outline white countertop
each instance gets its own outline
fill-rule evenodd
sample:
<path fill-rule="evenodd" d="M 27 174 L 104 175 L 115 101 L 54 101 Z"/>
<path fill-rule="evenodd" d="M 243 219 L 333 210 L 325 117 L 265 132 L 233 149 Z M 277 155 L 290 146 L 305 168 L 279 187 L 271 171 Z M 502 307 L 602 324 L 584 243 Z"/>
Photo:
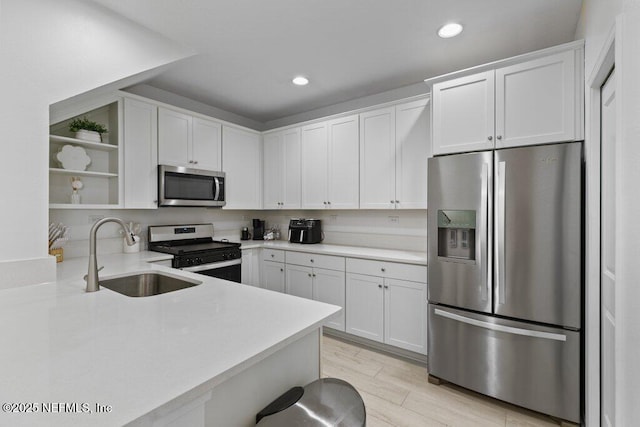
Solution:
<path fill-rule="evenodd" d="M 325 244 L 299 244 L 281 240 L 273 241 L 252 241 L 242 241 L 241 249 L 263 248 L 267 248 L 312 253 L 358 258 L 422 265 L 427 265 L 427 253 L 421 252 L 363 247 Z"/>
<path fill-rule="evenodd" d="M 106 289 L 86 294 L 83 278 L 88 264 L 87 258 L 69 259 L 58 265 L 57 282 L 9 289 L 0 292 L 0 322 L 4 327 L 3 345 L 0 351 L 0 403 L 86 403 L 93 413 L 0 413 L 0 425 L 25 426 L 37 425 L 64 426 L 81 425 L 104 426 L 124 425 L 158 408 L 171 409 L 197 396 L 319 327 L 322 321 L 339 311 L 339 307 L 146 263 L 153 260 L 170 259 L 167 255 L 150 252 L 98 256 L 98 262 L 106 268 L 100 272 L 100 278 L 140 271 L 158 270 L 202 281 L 201 285 L 157 296 L 131 298 Z M 95 414 L 95 404 L 109 405 L 114 409 L 109 413 Z"/>

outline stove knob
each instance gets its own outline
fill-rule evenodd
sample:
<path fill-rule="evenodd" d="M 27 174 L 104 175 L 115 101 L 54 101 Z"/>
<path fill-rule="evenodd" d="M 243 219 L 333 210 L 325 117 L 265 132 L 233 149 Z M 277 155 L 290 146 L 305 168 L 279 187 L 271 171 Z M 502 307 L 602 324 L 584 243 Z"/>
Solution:
<path fill-rule="evenodd" d="M 203 263 L 202 262 L 202 259 L 200 257 L 196 257 L 198 258 L 195 258 L 194 263 L 199 264 Z"/>

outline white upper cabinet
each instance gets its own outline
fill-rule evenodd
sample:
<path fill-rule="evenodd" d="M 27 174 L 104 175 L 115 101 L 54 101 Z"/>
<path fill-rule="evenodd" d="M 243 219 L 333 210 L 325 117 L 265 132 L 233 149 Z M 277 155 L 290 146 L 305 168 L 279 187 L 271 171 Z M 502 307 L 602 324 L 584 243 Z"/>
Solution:
<path fill-rule="evenodd" d="M 222 135 L 221 128 L 221 124 L 217 122 L 196 117 L 193 117 L 193 131 L 192 156 L 195 166 L 199 169 L 205 169 L 218 171 L 222 170 L 222 143 L 221 139 Z"/>
<path fill-rule="evenodd" d="M 495 73 L 496 107 L 496 148 L 502 148 L 574 140 L 576 108 L 575 95 L 575 70 L 574 51 L 569 51 L 507 67 L 497 69 Z"/>
<path fill-rule="evenodd" d="M 433 154 L 439 154 L 489 149 L 493 148 L 494 128 L 494 71 L 485 72 L 463 77 L 440 83 L 434 84 L 432 92 L 433 100 Z"/>
<path fill-rule="evenodd" d="M 426 200 L 427 178 L 427 160 L 431 152 L 428 99 L 423 99 L 360 114 L 360 208 L 373 209 L 425 209 L 427 205 Z"/>
<path fill-rule="evenodd" d="M 124 105 L 124 184 L 124 208 L 151 209 L 157 208 L 157 163 L 157 107 L 150 103 L 134 99 L 124 98 Z"/>
<path fill-rule="evenodd" d="M 328 207 L 336 209 L 357 209 L 359 205 L 359 160 L 358 115 L 354 115 L 329 121 L 327 125 L 329 135 L 328 142 L 328 160 L 327 197 Z"/>
<path fill-rule="evenodd" d="M 263 148 L 264 152 L 263 161 L 264 172 L 263 176 L 264 204 L 264 209 L 290 209 L 301 208 L 301 179 L 300 128 L 294 128 L 264 135 Z"/>
<path fill-rule="evenodd" d="M 302 175 L 302 208 L 311 209 L 349 209 L 358 208 L 358 116 L 354 115 L 324 122 L 317 123 L 303 127 L 301 131 Z"/>
<path fill-rule="evenodd" d="M 429 99 L 418 100 L 395 106 L 396 126 L 396 150 L 395 154 L 396 168 L 396 174 L 395 207 L 405 209 L 427 209 L 427 170 L 428 158 L 431 157 Z"/>
<path fill-rule="evenodd" d="M 395 205 L 395 110 L 393 106 L 360 114 L 360 207 L 371 209 L 393 209 Z"/>
<path fill-rule="evenodd" d="M 226 175 L 225 182 L 225 196 L 226 202 L 225 209 L 262 209 L 262 152 L 261 135 L 256 132 L 229 126 L 223 126 L 222 132 L 223 152 L 222 168 Z"/>
<path fill-rule="evenodd" d="M 161 164 L 219 171 L 221 167 L 221 124 L 215 121 L 197 117 L 184 113 L 165 108 L 159 106 L 158 111 L 158 162 Z"/>
<path fill-rule="evenodd" d="M 504 62 L 505 66 L 433 84 L 433 154 L 442 154 L 577 140 L 583 139 L 582 116 L 583 112 L 582 91 L 583 77 L 581 68 L 577 66 L 582 57 L 582 48 L 574 44 L 569 48 L 556 49 L 545 55 L 537 54 L 527 61 L 522 60 L 515 63 L 513 59 Z"/>

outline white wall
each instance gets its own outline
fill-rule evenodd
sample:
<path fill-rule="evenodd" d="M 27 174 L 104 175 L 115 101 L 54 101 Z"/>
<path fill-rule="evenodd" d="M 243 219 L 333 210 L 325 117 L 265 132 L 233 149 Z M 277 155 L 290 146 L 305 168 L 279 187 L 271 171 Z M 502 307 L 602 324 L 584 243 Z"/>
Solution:
<path fill-rule="evenodd" d="M 192 53 L 153 32 L 144 29 L 92 3 L 75 0 L 1 0 L 0 30 L 0 134 L 5 160 L 0 171 L 0 191 L 3 203 L 0 213 L 0 233 L 2 240 L 0 247 L 0 288 L 25 283 L 55 279 L 55 270 L 47 251 L 48 183 L 48 117 L 50 104 L 109 83 L 182 58 Z M 16 269 L 13 262 L 19 260 L 33 260 L 33 269 Z"/>
<path fill-rule="evenodd" d="M 640 297 L 640 264 L 636 258 L 640 252 L 637 243 L 640 239 L 640 225 L 637 220 L 640 207 L 637 188 L 640 178 L 640 82 L 640 0 L 583 0 L 583 11 L 576 35 L 586 40 L 585 59 L 585 76 L 589 79 L 607 38 L 617 21 L 619 25 L 615 42 L 616 54 L 617 104 L 619 108 L 617 189 L 618 211 L 616 234 L 616 386 L 616 421 L 619 426 L 636 425 L 640 417 L 640 407 L 637 403 L 637 395 L 640 390 L 640 367 L 637 362 L 637 356 L 640 352 L 640 311 L 636 308 Z M 599 270 L 592 265 L 599 263 L 599 247 L 587 235 L 587 278 L 588 294 L 599 295 Z M 591 117 L 590 110 L 591 98 L 587 87 L 586 100 L 586 116 L 587 174 L 590 179 L 599 171 L 598 159 L 588 156 L 597 148 L 592 146 L 596 135 L 591 135 L 589 124 L 600 117 Z M 587 425 L 592 426 L 600 425 L 597 396 L 590 396 L 587 388 Z M 587 195 L 588 206 L 597 206 L 599 195 L 591 193 Z M 599 313 L 593 310 L 586 315 L 597 322 Z M 587 375 L 593 377 L 599 375 L 597 364 Z M 599 233 L 592 229 L 590 233 Z"/>

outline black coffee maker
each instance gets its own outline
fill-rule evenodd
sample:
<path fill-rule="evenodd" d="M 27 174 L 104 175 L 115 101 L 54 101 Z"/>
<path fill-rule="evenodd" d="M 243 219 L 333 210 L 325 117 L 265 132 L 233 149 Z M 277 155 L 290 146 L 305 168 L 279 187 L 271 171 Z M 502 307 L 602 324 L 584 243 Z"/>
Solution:
<path fill-rule="evenodd" d="M 265 222 L 264 220 L 257 219 L 253 219 L 253 240 L 264 240 Z"/>

